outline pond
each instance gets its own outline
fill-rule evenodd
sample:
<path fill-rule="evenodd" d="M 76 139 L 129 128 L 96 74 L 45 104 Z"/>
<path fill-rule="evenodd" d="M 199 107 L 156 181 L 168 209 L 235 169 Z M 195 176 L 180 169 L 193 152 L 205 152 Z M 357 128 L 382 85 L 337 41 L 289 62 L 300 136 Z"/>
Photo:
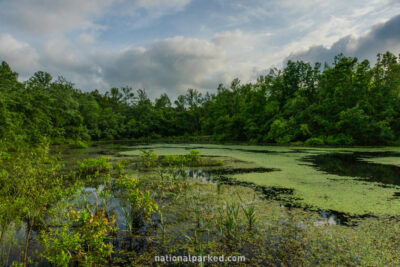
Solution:
<path fill-rule="evenodd" d="M 198 149 L 202 155 L 228 157 L 232 159 L 231 165 L 233 169 L 239 169 L 246 163 L 252 163 L 252 168 L 265 171 L 238 172 L 226 173 L 222 175 L 243 182 L 248 182 L 256 185 L 284 189 L 286 193 L 290 191 L 291 199 L 295 201 L 295 205 L 317 210 L 334 211 L 352 216 L 364 216 L 368 215 L 377 216 L 386 215 L 395 216 L 400 214 L 400 200 L 398 196 L 400 191 L 400 150 L 396 148 L 333 148 L 266 146 L 183 144 L 153 144 L 155 145 L 134 146 L 118 154 L 122 156 L 130 156 L 139 155 L 141 149 L 153 149 L 158 155 L 183 154 L 192 149 Z"/>
<path fill-rule="evenodd" d="M 142 150 L 153 150 L 161 156 L 166 155 L 186 154 L 193 149 L 200 151 L 201 155 L 210 158 L 215 158 L 224 162 L 223 166 L 192 168 L 185 168 L 181 176 L 192 178 L 215 188 L 207 189 L 209 193 L 220 185 L 224 185 L 228 193 L 236 186 L 249 190 L 237 190 L 249 198 L 249 192 L 256 193 L 264 199 L 272 200 L 282 206 L 275 210 L 305 210 L 315 226 L 320 226 L 342 224 L 352 226 L 351 218 L 359 218 L 389 216 L 398 218 L 400 211 L 400 152 L 398 148 L 330 148 L 266 146 L 182 144 L 159 144 L 149 145 L 124 143 L 112 145 L 98 145 L 84 150 L 70 150 L 63 154 L 66 159 L 82 158 L 103 155 L 107 155 L 116 160 L 125 159 L 135 160 Z M 161 220 L 159 214 L 153 214 L 152 219 L 133 234 L 129 229 L 129 215 L 126 202 L 119 195 L 117 191 L 111 190 L 108 196 L 101 196 L 104 189 L 103 185 L 88 185 L 80 190 L 72 199 L 60 201 L 57 205 L 72 205 L 76 207 L 95 209 L 100 206 L 116 215 L 116 225 L 119 229 L 112 241 L 116 251 L 133 251 L 139 253 L 145 251 L 153 236 L 160 227 Z M 15 244 L 9 252 L 7 263 L 21 258 L 19 247 L 23 244 L 25 233 L 24 225 L 16 229 L 10 238 Z M 176 216 L 184 207 L 177 205 L 175 210 L 165 210 L 165 218 L 172 226 L 173 231 L 183 226 L 188 228 L 191 224 L 181 218 L 177 220 Z M 151 175 L 158 175 L 156 170 L 139 171 L 132 166 L 131 174 L 140 179 L 144 177 L 151 181 Z M 34 240 L 30 245 L 31 258 L 44 264 L 37 255 L 41 248 Z M 271 202 L 266 202 L 259 207 L 266 210 Z M 185 234 L 173 233 L 179 238 L 185 238 Z M 286 224 L 285 220 L 278 220 L 278 224 Z M 263 222 L 267 223 L 271 218 L 267 216 Z M 197 201 L 197 196 L 193 194 L 193 201 Z M 303 227 L 301 220 L 298 227 Z M 202 192 L 196 192 L 200 196 Z M 33 237 L 38 233 L 34 232 Z M 165 205 L 169 205 L 168 200 Z"/>

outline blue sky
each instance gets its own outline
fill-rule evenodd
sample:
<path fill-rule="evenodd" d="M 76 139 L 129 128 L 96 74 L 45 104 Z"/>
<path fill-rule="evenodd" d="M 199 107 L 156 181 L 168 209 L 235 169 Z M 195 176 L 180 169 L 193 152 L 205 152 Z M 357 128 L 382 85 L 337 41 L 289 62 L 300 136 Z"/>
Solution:
<path fill-rule="evenodd" d="M 6 60 L 20 75 L 20 79 L 24 80 L 38 70 L 50 72 L 54 76 L 62 75 L 83 90 L 99 89 L 103 92 L 111 87 L 131 86 L 135 88 L 145 88 L 150 96 L 154 97 L 166 92 L 173 96 L 182 93 L 188 88 L 196 88 L 201 91 L 214 90 L 219 83 L 228 83 L 237 76 L 243 82 L 253 81 L 271 67 L 280 67 L 288 59 L 300 59 L 310 61 L 329 61 L 338 53 L 370 59 L 373 63 L 376 53 L 389 50 L 397 54 L 400 49 L 400 2 L 393 0 L 368 0 L 360 1 L 328 0 L 322 1 L 300 0 L 168 0 L 68 0 L 0 0 L 0 60 Z"/>

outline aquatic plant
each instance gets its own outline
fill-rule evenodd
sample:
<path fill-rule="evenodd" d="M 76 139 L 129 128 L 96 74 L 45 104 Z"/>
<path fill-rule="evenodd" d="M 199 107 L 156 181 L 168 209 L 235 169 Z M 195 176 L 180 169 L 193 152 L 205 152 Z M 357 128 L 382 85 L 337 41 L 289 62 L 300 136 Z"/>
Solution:
<path fill-rule="evenodd" d="M 79 163 L 77 164 L 79 164 L 78 169 L 79 167 L 79 177 L 84 180 L 91 181 L 96 180 L 103 177 L 104 178 L 109 179 L 113 167 L 108 158 L 104 157 L 99 157 L 101 158 L 91 158 L 85 159 Z"/>
<path fill-rule="evenodd" d="M 371 152 L 388 151 L 396 152 L 399 148 L 317 148 L 273 146 L 222 145 L 204 144 L 200 147 L 196 144 L 159 144 L 145 147 L 153 150 L 160 155 L 171 154 L 183 154 L 187 151 L 194 148 L 206 157 L 210 155 L 230 158 L 224 161 L 227 168 L 238 168 L 252 164 L 252 168 L 280 169 L 278 171 L 255 173 L 249 173 L 229 174 L 230 177 L 240 181 L 250 182 L 260 186 L 286 188 L 291 189 L 293 193 L 288 201 L 293 205 L 311 207 L 322 210 L 333 210 L 354 215 L 360 215 L 367 214 L 379 216 L 389 215 L 394 216 L 398 215 L 398 205 L 400 205 L 400 198 L 394 198 L 394 193 L 400 191 L 398 187 L 387 186 L 383 187 L 376 183 L 367 183 L 354 177 L 346 176 L 340 176 L 323 172 L 314 167 L 302 162 L 303 158 L 311 155 L 328 154 L 332 152 L 344 152 L 349 153 L 367 151 Z M 134 150 L 121 153 L 125 155 L 135 155 Z M 339 162 L 332 165 L 340 166 Z"/>
<path fill-rule="evenodd" d="M 185 166 L 193 167 L 206 166 L 222 166 L 223 162 L 219 160 L 216 160 L 208 158 L 201 158 L 201 156 L 200 151 L 193 149 L 187 154 L 183 155 L 165 155 L 163 156 L 161 161 L 161 165 L 166 166 L 172 167 L 174 166 L 181 167 L 181 168 Z"/>
<path fill-rule="evenodd" d="M 193 164 L 198 164 L 196 163 L 200 162 L 200 151 L 192 149 L 193 150 L 190 150 L 189 154 L 185 155 L 186 161 L 190 164 L 188 165 Z"/>
<path fill-rule="evenodd" d="M 242 206 L 242 208 L 243 212 L 244 212 L 248 227 L 249 230 L 253 230 L 255 223 L 257 222 L 256 211 L 253 205 L 250 205 L 246 207 L 248 208 Z"/>
<path fill-rule="evenodd" d="M 219 227 L 221 233 L 225 235 L 228 239 L 234 239 L 236 238 L 236 234 L 239 226 L 240 221 L 239 218 L 239 212 L 240 208 L 239 204 L 235 203 L 230 203 L 226 205 L 224 209 L 220 210 Z"/>
<path fill-rule="evenodd" d="M 69 140 L 68 145 L 70 146 L 68 147 L 82 149 L 88 148 L 88 144 L 86 142 L 79 140 Z"/>
<path fill-rule="evenodd" d="M 116 187 L 123 191 L 121 197 L 127 201 L 125 208 L 130 207 L 130 217 L 132 220 L 131 229 L 137 229 L 141 227 L 150 217 L 154 213 L 158 212 L 158 206 L 151 196 L 149 190 L 142 191 L 139 187 L 139 181 L 132 177 L 126 175 L 122 175 L 115 180 Z"/>
<path fill-rule="evenodd" d="M 221 184 L 218 180 L 217 183 L 217 192 L 219 196 L 221 194 L 222 184 L 222 182 Z"/>
<path fill-rule="evenodd" d="M 156 166 L 157 164 L 158 155 L 152 150 L 141 150 L 140 158 L 141 166 L 147 168 Z"/>
<path fill-rule="evenodd" d="M 62 229 L 56 229 L 52 231 L 42 231 L 40 235 L 40 241 L 44 249 L 41 256 L 51 263 L 57 266 L 68 266 L 72 263 L 82 266 L 97 266 L 107 264 L 111 258 L 113 251 L 113 245 L 108 241 L 109 235 L 117 230 L 114 224 L 115 220 L 107 217 L 104 209 L 98 210 L 95 214 L 91 214 L 88 210 L 77 210 L 70 209 L 69 216 L 69 225 L 62 226 Z"/>

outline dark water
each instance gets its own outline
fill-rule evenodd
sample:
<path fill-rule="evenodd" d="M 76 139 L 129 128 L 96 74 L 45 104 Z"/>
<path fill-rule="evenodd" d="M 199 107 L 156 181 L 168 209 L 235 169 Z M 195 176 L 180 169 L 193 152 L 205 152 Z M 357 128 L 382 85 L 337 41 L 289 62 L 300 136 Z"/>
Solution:
<path fill-rule="evenodd" d="M 383 186 L 400 185 L 400 167 L 392 165 L 374 163 L 365 161 L 363 159 L 378 157 L 400 157 L 400 153 L 390 152 L 355 152 L 353 153 L 340 153 L 316 154 L 308 156 L 302 159 L 302 161 L 309 163 L 316 169 L 327 173 L 341 176 L 354 177 L 364 181 L 377 182 L 381 183 Z"/>

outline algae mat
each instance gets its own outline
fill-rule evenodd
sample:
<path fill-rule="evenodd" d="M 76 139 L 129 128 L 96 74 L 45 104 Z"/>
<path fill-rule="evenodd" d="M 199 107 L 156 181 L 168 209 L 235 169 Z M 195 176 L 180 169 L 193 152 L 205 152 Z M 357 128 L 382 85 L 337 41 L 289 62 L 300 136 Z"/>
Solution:
<path fill-rule="evenodd" d="M 395 167 L 389 164 L 397 161 L 400 148 L 324 148 L 268 146 L 220 145 L 186 144 L 156 144 L 152 145 L 131 147 L 131 150 L 119 153 L 126 156 L 141 154 L 141 149 L 153 149 L 158 155 L 185 154 L 191 149 L 198 149 L 202 155 L 225 156 L 244 161 L 251 162 L 260 167 L 280 169 L 276 171 L 263 173 L 251 173 L 231 175 L 236 179 L 255 183 L 260 185 L 281 187 L 294 189 L 294 197 L 298 199 L 299 204 L 324 210 L 332 210 L 347 213 L 351 215 L 360 215 L 369 214 L 377 216 L 389 215 L 393 216 L 400 215 L 400 200 L 399 196 L 400 189 L 399 185 L 370 181 L 364 177 L 339 175 L 324 171 L 304 160 L 308 157 L 323 155 L 330 153 L 372 153 L 367 160 L 360 159 L 367 164 L 371 161 L 377 163 L 381 161 L 383 166 Z M 393 153 L 396 157 L 390 157 L 390 161 L 384 162 L 379 155 L 375 162 L 373 157 L 374 152 L 378 155 L 384 153 Z M 338 170 L 346 168 L 333 161 L 333 169 L 337 165 Z"/>

